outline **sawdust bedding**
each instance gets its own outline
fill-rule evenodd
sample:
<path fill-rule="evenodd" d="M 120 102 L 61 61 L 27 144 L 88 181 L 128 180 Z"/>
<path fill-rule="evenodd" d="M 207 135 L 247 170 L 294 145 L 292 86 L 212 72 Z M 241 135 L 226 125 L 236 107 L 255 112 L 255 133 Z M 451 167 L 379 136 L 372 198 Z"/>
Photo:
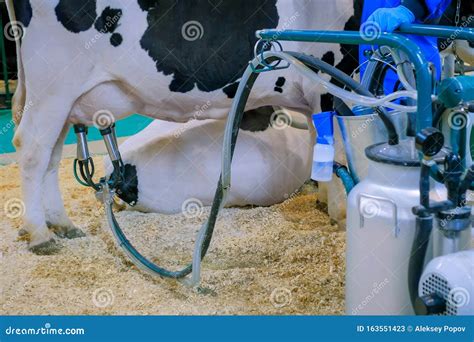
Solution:
<path fill-rule="evenodd" d="M 297 194 L 291 196 L 282 204 L 264 208 L 231 208 L 223 210 L 217 225 L 211 248 L 203 264 L 202 284 L 198 289 L 190 289 L 178 282 L 148 275 L 137 269 L 116 246 L 105 222 L 103 210 L 91 190 L 77 185 L 72 174 L 72 160 L 64 159 L 60 171 L 61 187 L 69 215 L 77 225 L 87 233 L 87 237 L 73 240 L 59 240 L 63 248 L 54 256 L 37 256 L 28 251 L 26 242 L 18 237 L 21 218 L 0 217 L 1 314 L 12 315 L 265 315 L 326 315 L 343 314 L 344 300 L 345 234 L 331 223 L 323 208 L 317 204 L 317 194 L 314 187 L 306 186 Z M 206 208 L 201 216 L 190 219 L 182 215 L 146 214 L 122 210 L 117 216 L 132 243 L 146 256 L 157 262 L 176 269 L 190 261 L 195 233 L 210 212 Z M 0 205 L 20 197 L 18 165 L 0 166 Z"/>

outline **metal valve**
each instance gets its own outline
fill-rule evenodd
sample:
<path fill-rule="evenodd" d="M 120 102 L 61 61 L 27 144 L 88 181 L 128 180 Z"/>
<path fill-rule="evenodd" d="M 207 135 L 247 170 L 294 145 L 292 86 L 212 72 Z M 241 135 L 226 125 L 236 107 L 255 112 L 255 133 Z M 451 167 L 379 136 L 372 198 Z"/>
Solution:
<path fill-rule="evenodd" d="M 435 156 L 441 151 L 444 146 L 444 136 L 437 128 L 429 127 L 431 128 L 426 128 L 416 135 L 416 148 L 426 157 L 430 158 Z"/>

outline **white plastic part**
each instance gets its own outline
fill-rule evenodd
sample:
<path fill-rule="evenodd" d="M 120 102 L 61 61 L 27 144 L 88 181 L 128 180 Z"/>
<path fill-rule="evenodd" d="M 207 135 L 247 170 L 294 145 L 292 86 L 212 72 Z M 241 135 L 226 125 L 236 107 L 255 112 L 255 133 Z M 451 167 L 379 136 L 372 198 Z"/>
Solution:
<path fill-rule="evenodd" d="M 469 250 L 436 258 L 431 261 L 426 267 L 420 280 L 418 293 L 420 297 L 429 294 L 436 293 L 446 300 L 446 310 L 443 315 L 474 315 L 474 250 Z"/>
<path fill-rule="evenodd" d="M 328 182 L 332 180 L 333 174 L 333 168 L 335 153 L 334 145 L 324 144 L 319 143 L 315 145 L 313 155 L 313 163 L 311 179 L 317 181 L 324 182 Z"/>
<path fill-rule="evenodd" d="M 369 160 L 369 172 L 367 177 L 352 190 L 348 197 L 347 210 L 346 285 L 346 314 L 351 315 L 414 315 L 411 303 L 408 286 L 408 264 L 416 228 L 416 218 L 412 211 L 413 207 L 419 204 L 419 191 L 420 167 L 404 167 L 373 162 Z M 446 191 L 442 185 L 436 185 L 432 183 L 431 199 L 435 202 L 446 198 Z"/>

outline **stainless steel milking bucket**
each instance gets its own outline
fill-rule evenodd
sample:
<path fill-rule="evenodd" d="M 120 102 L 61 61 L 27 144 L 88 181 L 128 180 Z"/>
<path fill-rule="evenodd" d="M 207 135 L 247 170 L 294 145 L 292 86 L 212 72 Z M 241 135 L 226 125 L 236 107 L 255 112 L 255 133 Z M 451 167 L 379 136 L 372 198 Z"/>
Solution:
<path fill-rule="evenodd" d="M 380 143 L 388 141 L 388 136 L 384 124 L 376 113 L 353 116 L 336 116 L 341 133 L 349 168 L 355 182 L 358 183 L 368 175 L 368 160 L 365 154 L 365 149 L 370 146 Z M 393 111 L 390 115 L 401 141 L 406 136 L 408 121 L 408 117 L 405 112 Z"/>

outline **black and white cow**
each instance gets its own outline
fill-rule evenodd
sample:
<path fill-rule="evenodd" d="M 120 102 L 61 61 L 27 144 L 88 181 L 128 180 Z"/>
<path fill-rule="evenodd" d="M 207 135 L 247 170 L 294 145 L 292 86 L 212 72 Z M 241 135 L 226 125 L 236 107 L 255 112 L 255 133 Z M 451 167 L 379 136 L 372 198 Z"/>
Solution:
<path fill-rule="evenodd" d="M 181 212 L 187 213 L 191 205 L 202 207 L 212 205 L 216 185 L 221 169 L 221 158 L 223 138 L 226 120 L 193 120 L 186 123 L 179 123 L 154 120 L 149 126 L 120 145 L 120 150 L 124 165 L 124 180 L 119 189 L 119 197 L 127 203 L 134 203 L 133 210 L 171 214 Z M 312 146 L 310 132 L 289 126 L 290 117 L 293 123 L 305 123 L 305 117 L 296 113 L 289 113 L 280 108 L 264 107 L 251 111 L 247 111 L 244 115 L 232 165 L 232 186 L 225 202 L 225 206 L 267 206 L 282 202 L 292 196 L 310 177 L 312 161 Z M 106 163 L 107 174 L 111 173 L 113 168 L 108 157 Z"/>
<path fill-rule="evenodd" d="M 330 29 L 336 30 L 357 29 L 353 0 L 300 1 L 296 0 L 214 1 L 129 0 L 46 1 L 10 0 L 8 4 L 12 19 L 20 21 L 25 28 L 21 46 L 17 51 L 19 58 L 19 88 L 15 96 L 14 109 L 18 124 L 14 142 L 18 150 L 25 207 L 24 228 L 30 235 L 30 248 L 37 252 L 43 252 L 51 246 L 54 237 L 47 225 L 58 227 L 60 235 L 70 237 L 82 235 L 66 215 L 58 184 L 58 168 L 64 137 L 71 123 L 93 124 L 104 110 L 112 112 L 117 120 L 136 112 L 152 117 L 177 122 L 185 122 L 192 119 L 195 107 L 210 103 L 209 108 L 202 113 L 201 119 L 224 119 L 236 91 L 239 78 L 253 54 L 256 30 L 266 28 Z M 263 74 L 256 85 L 248 109 L 269 105 L 278 105 L 308 114 L 320 110 L 322 90 L 296 75 L 289 69 L 278 73 Z M 353 70 L 357 64 L 357 58 L 347 56 L 346 48 L 327 44 L 292 44 L 285 44 L 285 48 L 312 54 L 334 64 L 349 63 L 344 69 Z"/>
<path fill-rule="evenodd" d="M 14 142 L 17 147 L 21 172 L 23 197 L 25 204 L 24 228 L 30 235 L 30 248 L 39 253 L 46 251 L 54 244 L 53 234 L 47 227 L 53 225 L 60 236 L 74 237 L 83 235 L 66 215 L 58 184 L 58 165 L 65 136 L 71 124 L 80 123 L 90 125 L 108 121 L 102 114 L 112 112 L 115 121 L 137 112 L 155 118 L 177 122 L 186 122 L 193 118 L 195 108 L 210 103 L 199 119 L 224 119 L 237 89 L 239 78 L 253 54 L 256 30 L 266 28 L 292 29 L 358 30 L 362 1 L 344 0 L 326 0 L 312 1 L 290 0 L 217 1 L 209 0 L 83 0 L 6 0 L 11 20 L 24 30 L 21 43 L 17 45 L 19 83 L 14 100 L 14 110 L 17 126 Z M 308 115 L 332 107 L 331 99 L 321 88 L 289 70 L 263 74 L 257 82 L 248 105 L 248 110 L 267 105 L 282 106 Z M 285 43 L 285 49 L 303 52 L 319 57 L 349 73 L 357 67 L 357 47 L 322 44 Z"/>

